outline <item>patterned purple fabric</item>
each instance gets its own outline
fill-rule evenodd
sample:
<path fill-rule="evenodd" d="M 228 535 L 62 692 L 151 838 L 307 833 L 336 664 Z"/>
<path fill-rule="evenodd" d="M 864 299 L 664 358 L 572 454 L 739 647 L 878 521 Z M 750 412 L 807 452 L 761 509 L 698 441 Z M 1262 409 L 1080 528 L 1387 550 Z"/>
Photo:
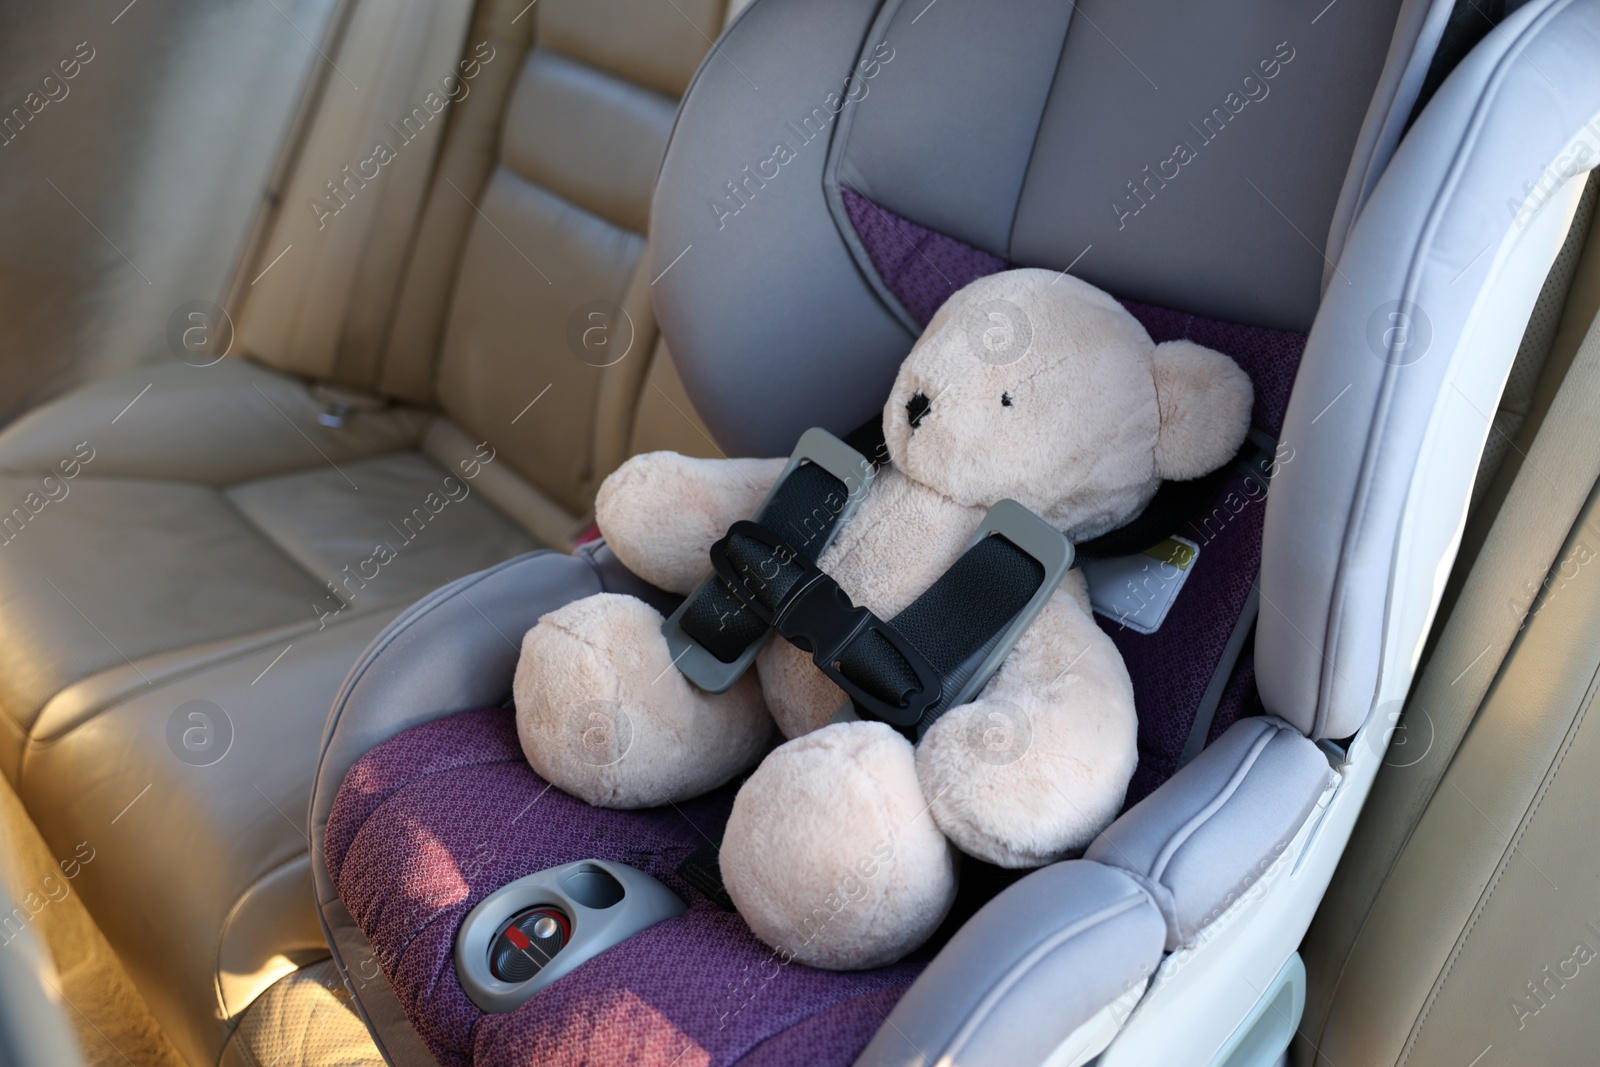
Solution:
<path fill-rule="evenodd" d="M 889 212 L 853 190 L 841 187 L 840 192 L 847 214 L 862 245 L 883 283 L 919 324 L 926 325 L 949 296 L 976 279 L 1007 269 L 1011 265 L 1005 260 Z"/>
<path fill-rule="evenodd" d="M 1019 265 L 917 224 L 884 209 L 853 190 L 841 187 L 841 197 L 851 224 L 879 279 L 920 325 L 926 326 L 939 307 L 955 292 L 976 279 Z M 1141 323 L 1157 343 L 1184 338 L 1232 356 L 1250 376 L 1256 389 L 1253 424 L 1271 436 L 1278 435 L 1306 339 L 1304 334 L 1222 322 L 1125 299 L 1122 303 Z"/>
<path fill-rule="evenodd" d="M 1154 634 L 1141 634 L 1097 613 L 1096 620 L 1120 650 L 1132 678 L 1139 721 L 1139 761 L 1124 804 L 1131 807 L 1175 772 L 1203 694 L 1222 659 L 1228 638 L 1243 609 L 1259 567 L 1266 484 L 1252 472 L 1238 471 L 1224 484 L 1212 509 L 1175 533 L 1200 545 L 1199 557 L 1161 627 Z M 1236 719 L 1238 705 L 1227 709 Z M 1224 718 L 1220 702 L 1216 719 Z"/>
<path fill-rule="evenodd" d="M 1217 740 L 1226 729 L 1241 718 L 1265 713 L 1256 688 L 1253 651 L 1248 645 L 1243 651 L 1225 687 L 1206 740 L 1207 745 Z"/>
<path fill-rule="evenodd" d="M 769 1039 L 740 1061 L 740 1067 L 811 1067 L 818 1064 L 849 1064 L 856 1058 L 864 1045 L 860 1035 L 871 1035 L 879 1028 L 904 991 L 902 987 L 894 987 L 842 1001 Z"/>
<path fill-rule="evenodd" d="M 1157 633 L 1142 635 L 1098 615 L 1097 621 L 1119 647 L 1133 679 L 1139 719 L 1140 761 L 1128 791 L 1125 806 L 1132 806 L 1172 775 L 1177 767 L 1202 696 L 1224 654 L 1225 646 L 1259 572 L 1268 481 L 1255 470 L 1239 470 L 1224 484 L 1208 509 L 1174 532 L 1201 547 L 1194 570 Z M 1129 301 L 1123 302 L 1157 342 L 1185 338 L 1227 354 L 1250 376 L 1255 389 L 1254 426 L 1271 435 L 1279 433 L 1306 339 L 1302 334 L 1225 323 Z M 1248 651 L 1235 668 L 1216 711 L 1207 743 L 1256 705 L 1253 664 Z"/>
<path fill-rule="evenodd" d="M 1240 471 L 1225 484 L 1209 510 L 1175 533 L 1196 542 L 1202 548 L 1194 569 L 1159 631 L 1145 636 L 1097 615 L 1097 620 L 1119 646 L 1133 679 L 1139 720 L 1140 760 L 1125 802 L 1130 807 L 1171 776 L 1177 766 L 1200 703 L 1259 570 L 1266 484 L 1260 476 Z M 978 278 L 1014 266 L 1010 262 L 894 215 L 852 190 L 840 188 L 847 215 L 871 263 L 885 286 L 920 324 L 926 325 L 940 304 L 961 287 Z M 1253 425 L 1271 436 L 1278 435 L 1306 340 L 1303 334 L 1221 322 L 1133 301 L 1121 301 L 1157 343 L 1184 338 L 1231 356 L 1251 378 L 1255 389 Z M 1246 656 L 1236 667 L 1216 711 L 1208 742 L 1255 704 L 1253 663 Z"/>
<path fill-rule="evenodd" d="M 409 1018 L 441 1063 L 455 1067 L 677 1065 L 849 1064 L 926 961 L 926 952 L 893 967 L 860 973 L 824 972 L 780 960 L 751 934 L 739 916 L 719 910 L 678 878 L 676 867 L 700 845 L 719 836 L 733 797 L 726 789 L 688 804 L 632 813 L 593 808 L 545 785 L 528 766 L 517 743 L 512 712 L 499 708 L 457 713 L 405 731 L 369 752 L 349 772 L 331 812 L 325 840 L 329 868 L 345 904 L 376 950 L 377 958 Z M 491 891 L 528 873 L 591 856 L 629 864 L 658 878 L 691 905 L 686 914 L 658 924 L 579 967 L 512 1013 L 486 1016 L 467 999 L 456 978 L 452 955 L 455 932 L 467 912 Z"/>

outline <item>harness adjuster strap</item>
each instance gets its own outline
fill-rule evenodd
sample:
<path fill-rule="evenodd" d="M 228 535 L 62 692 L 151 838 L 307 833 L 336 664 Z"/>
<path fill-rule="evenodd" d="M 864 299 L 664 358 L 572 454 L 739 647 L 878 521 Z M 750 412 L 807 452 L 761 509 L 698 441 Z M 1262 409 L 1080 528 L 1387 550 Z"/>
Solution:
<path fill-rule="evenodd" d="M 939 672 L 895 627 L 876 616 L 869 608 L 855 605 L 834 579 L 786 544 L 780 536 L 756 522 L 740 521 L 711 547 L 713 569 L 744 606 L 781 636 L 812 655 L 813 662 L 851 698 L 860 714 L 899 727 L 913 726 L 942 697 L 943 685 Z M 842 671 L 840 662 L 849 648 L 871 633 L 883 639 L 907 665 L 916 685 L 894 702 L 861 687 Z M 756 542 L 768 550 L 759 563 L 736 563 L 729 549 L 734 537 Z M 772 580 L 795 569 L 799 571 L 775 603 L 771 598 Z"/>

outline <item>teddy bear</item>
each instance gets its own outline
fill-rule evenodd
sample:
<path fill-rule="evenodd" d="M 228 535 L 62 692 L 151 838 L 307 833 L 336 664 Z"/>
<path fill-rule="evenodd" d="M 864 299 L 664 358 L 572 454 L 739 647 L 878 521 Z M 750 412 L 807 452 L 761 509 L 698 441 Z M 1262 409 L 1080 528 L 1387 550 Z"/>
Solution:
<path fill-rule="evenodd" d="M 529 763 L 548 782 L 592 804 L 622 809 L 663 805 L 701 795 L 756 767 L 737 792 L 718 857 L 726 890 L 754 934 L 788 959 L 827 969 L 860 969 L 894 962 L 929 939 L 954 902 L 959 853 L 1011 869 L 1045 865 L 1082 849 L 1118 814 L 1137 760 L 1132 683 L 1115 645 L 1093 619 L 1084 575 L 1072 569 L 974 700 L 944 712 L 915 743 L 882 721 L 834 721 L 847 697 L 798 647 L 774 637 L 741 679 L 723 693 L 702 692 L 674 667 L 657 610 L 630 596 L 601 592 L 544 615 L 524 637 L 514 687 L 518 733 Z M 1078 543 L 1113 529 L 1139 515 L 1163 479 L 1193 479 L 1234 457 L 1248 430 L 1253 397 L 1251 381 L 1230 358 L 1183 339 L 1156 344 L 1133 316 L 1107 293 L 1065 273 L 1019 268 L 978 279 L 948 298 L 901 365 L 881 417 L 888 460 L 818 563 L 856 604 L 893 619 L 959 557 L 991 505 L 1010 497 Z M 783 458 L 706 460 L 653 452 L 632 458 L 606 479 L 596 499 L 597 522 L 616 557 L 633 573 L 668 592 L 688 596 L 711 571 L 709 548 L 732 524 L 753 514 L 786 465 Z"/>

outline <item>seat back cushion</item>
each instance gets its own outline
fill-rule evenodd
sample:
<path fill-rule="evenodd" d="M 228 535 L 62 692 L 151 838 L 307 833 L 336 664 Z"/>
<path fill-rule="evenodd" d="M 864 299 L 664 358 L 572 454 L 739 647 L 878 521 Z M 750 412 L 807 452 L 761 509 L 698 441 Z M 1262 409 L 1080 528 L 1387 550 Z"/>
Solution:
<path fill-rule="evenodd" d="M 1269 0 L 1236 0 L 1194 11 L 1159 0 L 1060 4 L 1037 0 L 995 7 L 846 0 L 762 0 L 738 19 L 692 86 L 663 163 L 652 219 L 652 278 L 657 316 L 694 405 L 729 454 L 780 455 L 812 424 L 846 434 L 875 413 L 919 329 L 918 318 L 887 287 L 862 247 L 843 199 L 852 190 L 886 211 L 1015 265 L 1066 270 L 1120 297 L 1231 323 L 1304 333 L 1320 303 L 1325 242 L 1396 22 L 1396 0 L 1341 3 L 1316 23 Z M 1285 152 L 1312 137 L 1316 150 Z M 911 255 L 915 238 L 898 237 Z"/>
<path fill-rule="evenodd" d="M 524 16 L 536 20 L 533 46 L 522 62 L 505 114 L 496 161 L 483 187 L 455 190 L 474 205 L 444 330 L 437 374 L 437 395 L 446 412 L 477 439 L 487 439 L 539 490 L 576 516 L 586 510 L 598 481 L 624 454 L 633 405 L 655 340 L 643 260 L 650 193 L 682 90 L 722 22 L 723 0 L 663 4 L 641 0 L 544 0 Z"/>

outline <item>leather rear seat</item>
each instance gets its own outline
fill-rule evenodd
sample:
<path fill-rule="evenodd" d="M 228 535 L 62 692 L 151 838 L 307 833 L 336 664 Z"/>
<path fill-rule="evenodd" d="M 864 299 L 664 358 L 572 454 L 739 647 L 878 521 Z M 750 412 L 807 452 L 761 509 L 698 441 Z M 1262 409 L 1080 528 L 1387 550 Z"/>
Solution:
<path fill-rule="evenodd" d="M 428 589 L 540 545 L 564 548 L 583 525 L 599 480 L 637 446 L 705 447 L 655 335 L 643 254 L 650 191 L 679 96 L 724 20 L 724 0 L 563 0 L 433 3 L 357 3 L 337 43 L 277 218 L 264 229 L 237 334 L 248 358 L 170 360 L 98 382 L 36 410 L 0 434 L 0 764 L 55 850 L 90 841 L 98 860 L 77 882 L 81 894 L 182 1054 L 192 1063 L 215 1063 L 242 1011 L 279 978 L 328 954 L 312 908 L 304 823 L 314 760 L 332 696 L 356 655 L 397 611 Z M 384 93 L 408 101 L 451 70 L 426 67 L 440 54 L 479 60 L 479 73 L 457 107 L 415 146 L 402 147 L 390 173 L 354 189 L 346 213 L 320 219 L 303 194 L 368 154 Z M 367 114 L 336 139 L 351 73 L 365 83 Z M 598 320 L 626 359 L 588 345 L 582 331 Z"/>

